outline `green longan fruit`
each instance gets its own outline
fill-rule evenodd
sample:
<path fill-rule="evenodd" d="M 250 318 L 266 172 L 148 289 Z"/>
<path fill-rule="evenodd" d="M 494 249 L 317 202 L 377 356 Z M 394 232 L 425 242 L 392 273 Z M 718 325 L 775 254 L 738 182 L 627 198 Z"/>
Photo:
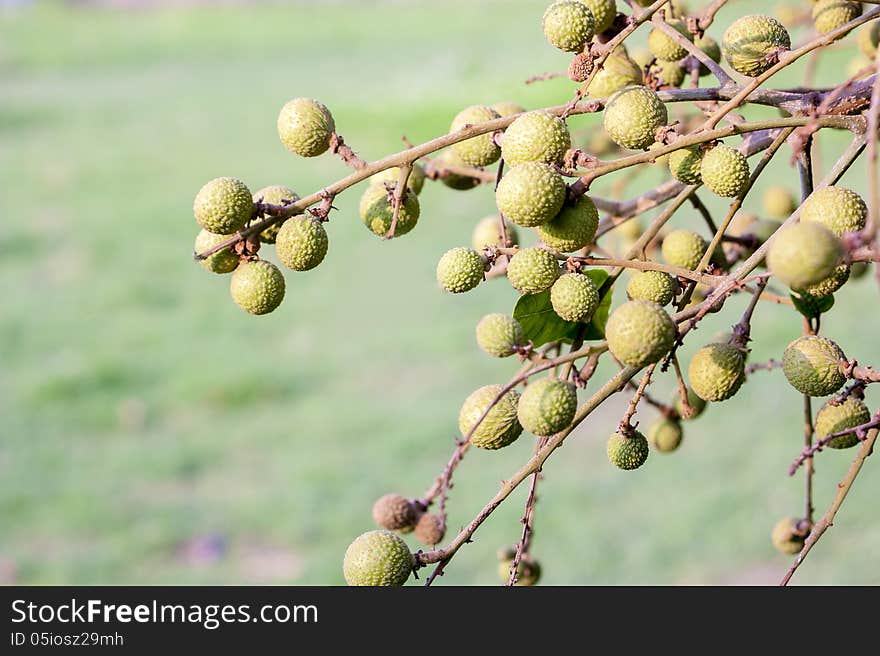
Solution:
<path fill-rule="evenodd" d="M 721 59 L 721 48 L 717 41 L 707 34 L 702 35 L 704 36 L 694 38 L 694 44 L 701 50 L 708 55 L 712 61 L 719 63 Z M 710 69 L 701 63 L 699 69 L 699 76 L 704 77 L 711 73 Z"/>
<path fill-rule="evenodd" d="M 793 289 L 792 291 L 802 296 L 808 296 L 814 299 L 818 299 L 826 297 L 836 292 L 846 284 L 850 278 L 851 272 L 851 267 L 847 264 L 841 264 L 835 268 L 829 276 L 820 282 L 802 289 Z"/>
<path fill-rule="evenodd" d="M 259 202 L 275 205 L 285 205 L 293 203 L 300 200 L 300 196 L 293 190 L 285 186 L 279 185 L 271 185 L 254 192 L 253 197 L 253 201 L 255 204 Z M 287 219 L 268 226 L 260 234 L 260 241 L 264 243 L 275 244 L 278 232 L 281 226 Z"/>
<path fill-rule="evenodd" d="M 548 43 L 562 51 L 576 53 L 583 51 L 586 44 L 593 38 L 595 31 L 595 19 L 587 5 L 575 0 L 563 0 L 550 4 L 544 14 L 542 21 L 543 32 Z"/>
<path fill-rule="evenodd" d="M 390 230 L 393 220 L 393 206 L 389 191 L 382 185 L 375 185 L 367 188 L 360 199 L 359 210 L 360 216 L 365 226 L 376 235 L 384 238 Z M 403 199 L 398 215 L 394 236 L 399 237 L 408 233 L 417 225 L 420 214 L 420 205 L 416 194 L 407 192 L 403 193 Z"/>
<path fill-rule="evenodd" d="M 877 48 L 880 43 L 880 21 L 875 20 L 860 28 L 857 34 L 857 44 L 864 55 L 872 62 L 875 57 Z"/>
<path fill-rule="evenodd" d="M 816 31 L 821 35 L 828 33 L 859 17 L 863 11 L 860 3 L 846 0 L 820 0 L 812 5 L 812 17 Z"/>
<path fill-rule="evenodd" d="M 522 427 L 537 436 L 549 436 L 557 433 L 568 427 L 574 418 L 577 408 L 577 398 L 575 386 L 571 383 L 553 378 L 543 378 L 528 384 L 519 399 L 517 416 Z"/>
<path fill-rule="evenodd" d="M 696 395 L 704 401 L 715 402 L 724 401 L 734 396 L 745 381 L 745 355 L 743 351 L 736 347 L 729 344 L 719 343 L 710 343 L 697 351 L 689 364 L 688 377 L 691 387 Z"/>
<path fill-rule="evenodd" d="M 667 453 L 677 450 L 682 440 L 683 432 L 680 422 L 661 417 L 651 424 L 648 431 L 647 438 L 651 446 L 659 452 Z"/>
<path fill-rule="evenodd" d="M 239 256 L 228 247 L 200 261 L 203 266 L 207 270 L 213 273 L 224 274 L 234 271 L 239 266 Z M 229 239 L 227 235 L 220 235 L 209 232 L 203 229 L 199 233 L 196 238 L 194 245 L 194 250 L 197 254 L 202 253 L 212 248 Z"/>
<path fill-rule="evenodd" d="M 511 259 L 508 265 L 507 276 L 512 286 L 523 294 L 533 294 L 542 292 L 551 287 L 561 273 L 556 257 L 543 248 L 532 247 L 519 250 Z"/>
<path fill-rule="evenodd" d="M 650 52 L 659 60 L 670 62 L 676 62 L 682 59 L 688 55 L 688 50 L 677 42 L 670 36 L 658 28 L 654 28 L 650 31 L 647 42 Z M 671 19 L 666 21 L 667 23 L 688 40 L 692 42 L 693 36 L 688 30 L 686 25 L 681 21 L 677 19 Z"/>
<path fill-rule="evenodd" d="M 662 307 L 668 305 L 678 292 L 679 288 L 677 280 L 669 274 L 661 271 L 640 271 L 631 277 L 626 288 L 627 297 L 631 300 L 643 300 L 652 302 Z"/>
<path fill-rule="evenodd" d="M 329 244 L 327 234 L 321 222 L 313 216 L 307 215 L 300 215 L 288 219 L 279 230 L 276 239 L 276 249 L 279 259 L 284 266 L 296 271 L 308 271 L 318 266 L 324 259 L 327 253 Z"/>
<path fill-rule="evenodd" d="M 270 313 L 278 307 L 284 298 L 285 290 L 285 281 L 283 275 L 275 265 L 264 260 L 255 260 L 240 264 L 231 277 L 230 291 L 233 299 L 237 305 L 247 312 L 254 315 L 262 315 Z"/>
<path fill-rule="evenodd" d="M 609 317 L 605 331 L 609 349 L 615 358 L 627 365 L 635 367 L 644 367 L 659 361 L 672 347 L 675 341 L 676 329 L 672 320 L 663 308 L 655 303 L 643 300 L 633 300 L 620 305 Z"/>
<path fill-rule="evenodd" d="M 782 362 L 783 371 L 789 383 L 801 393 L 814 397 L 824 397 L 836 392 L 846 383 L 846 378 L 840 370 L 840 363 L 846 359 L 844 353 L 834 341 L 820 336 L 811 335 L 798 338 L 789 344 L 783 353 Z"/>
<path fill-rule="evenodd" d="M 372 516 L 375 523 L 381 528 L 394 531 L 409 532 L 415 527 L 418 513 L 410 500 L 398 494 L 386 494 L 375 501 L 372 510 Z"/>
<path fill-rule="evenodd" d="M 736 197 L 743 191 L 749 182 L 750 172 L 748 161 L 740 151 L 723 144 L 719 144 L 704 154 L 701 161 L 700 172 L 703 183 L 716 195 L 726 198 Z"/>
<path fill-rule="evenodd" d="M 485 352 L 491 356 L 500 358 L 507 357 L 516 353 L 518 348 L 524 345 L 524 339 L 522 327 L 518 321 L 510 316 L 499 313 L 493 313 L 485 316 L 479 321 L 476 327 L 476 340 L 479 347 Z"/>
<path fill-rule="evenodd" d="M 781 553 L 787 555 L 793 555 L 799 553 L 803 547 L 810 531 L 802 531 L 799 527 L 802 521 L 791 517 L 785 517 L 778 522 L 772 530 L 771 539 L 774 546 Z"/>
<path fill-rule="evenodd" d="M 516 103 L 507 101 L 496 103 L 490 107 L 497 112 L 500 117 L 504 118 L 523 113 L 527 111 L 524 107 Z"/>
<path fill-rule="evenodd" d="M 499 210 L 505 218 L 522 227 L 534 227 L 552 220 L 560 211 L 566 198 L 566 185 L 561 175 L 547 164 L 536 162 L 526 162 L 511 169 L 501 180 L 496 191 L 496 203 Z"/>
<path fill-rule="evenodd" d="M 514 442 L 520 435 L 523 429 L 517 417 L 517 410 L 519 395 L 515 390 L 510 390 L 502 396 L 498 403 L 489 410 L 485 418 L 476 428 L 470 438 L 470 443 L 479 448 L 490 450 L 500 449 Z M 475 390 L 465 401 L 459 413 L 459 429 L 463 437 L 467 435 L 489 406 L 504 389 L 501 385 L 488 385 Z"/>
<path fill-rule="evenodd" d="M 668 121 L 667 109 L 655 92 L 643 86 L 633 86 L 622 89 L 611 96 L 606 103 L 603 120 L 605 130 L 615 143 L 622 147 L 635 150 L 646 149 L 654 143 L 657 130 Z"/>
<path fill-rule="evenodd" d="M 664 237 L 661 247 L 662 255 L 667 264 L 689 270 L 695 270 L 699 264 L 709 245 L 700 235 L 692 231 L 680 229 L 672 231 Z"/>
<path fill-rule="evenodd" d="M 495 143 L 493 134 L 489 132 L 457 143 L 451 146 L 452 151 L 466 166 L 481 167 L 490 165 L 498 160 L 501 154 L 499 146 Z M 464 109 L 456 115 L 451 124 L 450 133 L 454 133 L 468 125 L 481 123 L 499 118 L 498 113 L 488 106 L 476 105 Z"/>
<path fill-rule="evenodd" d="M 578 273 L 569 273 L 561 276 L 553 284 L 551 288 L 551 304 L 556 314 L 562 319 L 572 322 L 589 322 L 598 307 L 600 300 L 596 286 L 588 276 Z"/>
<path fill-rule="evenodd" d="M 253 202 L 251 193 L 245 184 L 239 179 L 228 177 L 222 177 L 211 180 L 202 187 L 195 198 L 193 208 L 194 216 L 201 227 L 209 232 L 216 234 L 228 235 L 240 230 L 253 216 Z"/>
<path fill-rule="evenodd" d="M 570 253 L 578 250 L 590 244 L 595 236 L 599 222 L 599 213 L 593 201 L 587 195 L 582 195 L 572 202 L 566 202 L 560 212 L 550 221 L 541 225 L 537 226 L 536 230 L 541 240 L 550 248 L 563 253 Z"/>
<path fill-rule="evenodd" d="M 514 167 L 526 162 L 542 162 L 548 164 L 560 164 L 566 152 L 571 146 L 571 138 L 565 122 L 558 117 L 545 111 L 534 111 L 525 113 L 514 120 L 504 133 L 501 152 L 504 160 L 509 166 Z"/>
<path fill-rule="evenodd" d="M 400 172 L 400 167 L 393 167 L 374 175 L 370 179 L 370 184 L 373 185 L 387 186 L 395 188 L 399 180 Z M 420 194 L 424 186 L 426 175 L 424 168 L 417 163 L 414 163 L 407 182 L 407 187 L 417 195 Z"/>
<path fill-rule="evenodd" d="M 809 222 L 801 222 L 781 229 L 772 241 L 766 258 L 768 267 L 777 278 L 793 289 L 802 289 L 821 282 L 829 276 L 839 264 L 844 254 L 843 244 L 832 232 L 819 223 Z"/>
<path fill-rule="evenodd" d="M 830 435 L 868 423 L 871 419 L 871 413 L 864 402 L 852 396 L 848 396 L 843 402 L 837 405 L 827 403 L 818 411 L 815 421 L 815 427 L 816 437 L 821 440 L 826 438 Z M 828 447 L 836 449 L 844 449 L 853 447 L 860 442 L 855 432 L 834 438 L 828 442 Z"/>
<path fill-rule="evenodd" d="M 608 29 L 612 24 L 617 13 L 616 0 L 579 0 L 589 8 L 594 18 L 595 23 L 594 28 L 595 34 L 600 34 Z"/>
<path fill-rule="evenodd" d="M 424 512 L 419 518 L 414 530 L 414 537 L 422 544 L 426 546 L 433 546 L 442 542 L 445 534 L 445 528 L 441 519 L 436 513 Z"/>
<path fill-rule="evenodd" d="M 649 447 L 648 442 L 644 435 L 637 431 L 633 431 L 632 435 L 626 436 L 618 432 L 611 435 L 607 441 L 606 450 L 610 463 L 623 470 L 633 470 L 642 466 L 649 457 Z"/>
<path fill-rule="evenodd" d="M 331 140 L 335 130 L 335 122 L 330 112 L 326 106 L 316 100 L 304 98 L 297 98 L 289 101 L 282 107 L 277 122 L 278 134 L 283 145 L 289 151 L 303 157 L 313 157 L 321 155 L 329 149 Z"/>
<path fill-rule="evenodd" d="M 446 252 L 439 260 L 436 271 L 436 278 L 441 287 L 448 292 L 455 293 L 461 293 L 469 291 L 477 286 L 483 281 L 487 262 L 486 258 L 476 250 L 464 247 L 456 247 Z"/>
<path fill-rule="evenodd" d="M 671 152 L 668 157 L 668 164 L 670 172 L 675 179 L 684 184 L 691 185 L 702 183 L 701 166 L 703 154 L 702 149 L 698 146 L 691 146 Z"/>
<path fill-rule="evenodd" d="M 780 185 L 774 185 L 767 188 L 763 195 L 762 201 L 764 212 L 772 218 L 781 219 L 787 219 L 797 208 L 797 203 L 791 192 L 787 187 Z"/>
<path fill-rule="evenodd" d="M 625 87 L 643 85 L 644 79 L 642 68 L 627 55 L 625 51 L 617 49 L 605 60 L 600 71 L 596 73 L 588 88 L 587 97 L 592 98 L 607 98 Z"/>
<path fill-rule="evenodd" d="M 362 534 L 351 543 L 345 554 L 343 562 L 343 572 L 348 586 L 401 586 L 406 582 L 413 570 L 414 559 L 404 540 L 396 534 L 387 530 L 373 530 Z"/>
<path fill-rule="evenodd" d="M 868 213 L 867 205 L 860 195 L 849 189 L 833 186 L 827 186 L 812 193 L 804 202 L 801 209 L 800 221 L 806 223 L 818 223 L 829 229 L 836 237 L 841 237 L 847 232 L 858 231 L 865 228 Z"/>
<path fill-rule="evenodd" d="M 529 587 L 537 584 L 540 578 L 541 572 L 541 568 L 539 562 L 528 553 L 524 553 L 518 565 L 515 586 Z M 498 577 L 503 584 L 509 581 L 510 571 L 514 561 L 515 556 L 515 552 L 508 560 L 499 560 L 498 569 Z"/>
<path fill-rule="evenodd" d="M 672 402 L 673 407 L 683 421 L 689 421 L 698 418 L 704 412 L 707 405 L 706 401 L 697 396 L 693 389 L 688 388 L 687 393 L 688 405 L 692 411 L 686 415 L 681 399 L 681 394 L 677 391 Z M 726 343 L 729 339 L 729 335 L 722 340 Z"/>
<path fill-rule="evenodd" d="M 469 176 L 448 172 L 439 178 L 442 184 L 447 187 L 459 191 L 468 191 L 481 185 L 480 179 Z M 438 169 L 442 169 L 446 166 L 464 167 L 466 166 L 452 150 L 445 150 L 438 155 L 435 160 Z"/>
<path fill-rule="evenodd" d="M 488 246 L 506 247 L 501 233 L 500 224 L 500 218 L 497 214 L 486 217 L 479 222 L 475 227 L 472 234 L 472 247 L 476 250 L 481 250 Z M 515 226 L 508 221 L 504 220 L 506 236 L 510 246 L 516 246 L 519 242 L 518 233 Z"/>
<path fill-rule="evenodd" d="M 772 56 L 782 50 L 788 50 L 791 46 L 790 36 L 784 26 L 774 18 L 764 15 L 747 15 L 738 19 L 727 28 L 722 39 L 722 54 L 729 64 L 737 71 L 750 77 L 756 77 L 773 66 Z"/>
<path fill-rule="evenodd" d="M 666 86 L 679 87 L 684 81 L 686 76 L 686 72 L 679 61 L 671 61 L 657 60 L 650 68 L 651 72 L 656 79 L 659 80 L 662 86 Z"/>

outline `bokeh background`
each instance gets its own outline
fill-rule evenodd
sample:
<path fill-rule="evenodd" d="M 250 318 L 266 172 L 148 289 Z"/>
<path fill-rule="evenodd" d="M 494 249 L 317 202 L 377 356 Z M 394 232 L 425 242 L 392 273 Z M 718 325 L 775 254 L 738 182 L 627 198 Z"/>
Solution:
<path fill-rule="evenodd" d="M 448 247 L 469 243 L 473 223 L 495 209 L 488 189 L 459 193 L 432 184 L 422 193 L 422 221 L 412 234 L 386 244 L 366 231 L 356 215 L 358 188 L 338 197 L 329 230 L 332 248 L 323 266 L 308 274 L 287 275 L 287 301 L 269 317 L 247 317 L 229 299 L 227 278 L 209 275 L 192 261 L 192 197 L 205 181 L 224 174 L 240 177 L 253 188 L 282 183 L 308 194 L 347 172 L 333 156 L 301 161 L 281 148 L 274 127 L 279 107 L 292 96 L 318 97 L 333 110 L 339 131 L 368 159 L 401 149 L 401 135 L 418 142 L 445 132 L 453 114 L 466 105 L 510 100 L 535 108 L 565 101 L 574 88 L 566 79 L 524 86 L 531 74 L 564 69 L 568 58 L 545 44 L 539 25 L 546 1 L 352 1 L 269 4 L 4 2 L 0 11 L 0 215 L 0 581 L 30 584 L 205 583 L 342 584 L 341 557 L 352 538 L 371 527 L 371 501 L 390 490 L 417 497 L 431 483 L 452 450 L 459 404 L 473 388 L 509 378 L 516 363 L 489 359 L 476 348 L 472 329 L 484 312 L 510 312 L 516 295 L 499 279 L 461 297 L 441 294 L 434 280 L 435 261 Z M 604 441 L 623 413 L 626 395 L 618 395 L 594 414 L 548 463 L 540 488 L 534 547 L 547 583 L 774 583 L 790 563 L 770 546 L 769 531 L 780 516 L 801 513 L 803 477 L 787 478 L 787 467 L 801 447 L 801 398 L 777 371 L 757 373 L 739 395 L 686 426 L 685 444 L 674 455 L 652 455 L 645 468 L 626 474 L 607 462 Z M 877 463 L 869 462 L 834 525 L 797 576 L 797 583 L 880 583 Z M 500 453 L 472 452 L 458 471 L 450 503 L 452 529 L 467 522 L 532 450 L 528 435 Z M 823 327 L 853 357 L 880 365 L 876 316 L 878 285 L 869 276 L 844 288 Z M 496 584 L 496 549 L 517 540 L 525 490 L 518 490 L 457 556 L 442 583 Z M 755 320 L 752 362 L 777 357 L 802 327 L 790 308 L 762 304 Z M 823 512 L 854 453 L 829 451 L 817 459 L 816 512 Z M 738 296 L 688 340 L 685 355 L 738 319 L 746 299 Z M 856 49 L 853 39 L 819 59 L 818 84 L 838 82 Z M 798 184 L 782 152 L 745 207 L 758 211 L 761 190 L 771 183 Z M 709 32 L 718 39 L 734 15 L 767 10 L 765 2 L 732 0 Z M 823 134 L 820 167 L 826 170 L 846 143 L 846 135 Z M 663 173 L 656 167 L 637 180 L 631 195 L 659 182 Z M 865 191 L 864 164 L 848 173 L 843 184 Z M 781 76 L 780 85 L 799 84 L 805 62 Z M 704 227 L 688 207 L 672 225 Z M 665 374 L 651 390 L 660 397 L 671 395 L 672 379 Z M 597 117 L 574 117 L 574 131 L 592 125 Z M 656 415 L 647 405 L 636 418 L 648 423 Z M 590 389 L 613 370 L 604 365 Z M 724 206 L 703 193 L 715 213 Z"/>

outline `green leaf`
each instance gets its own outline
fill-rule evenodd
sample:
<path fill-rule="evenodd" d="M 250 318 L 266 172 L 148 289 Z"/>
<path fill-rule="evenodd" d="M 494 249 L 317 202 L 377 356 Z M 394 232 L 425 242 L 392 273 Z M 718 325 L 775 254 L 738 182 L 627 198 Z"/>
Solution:
<path fill-rule="evenodd" d="M 804 316 L 809 319 L 815 318 L 828 311 L 833 307 L 835 300 L 833 295 L 816 298 L 806 294 L 800 295 L 793 293 L 789 295 L 793 303 L 795 308 Z"/>

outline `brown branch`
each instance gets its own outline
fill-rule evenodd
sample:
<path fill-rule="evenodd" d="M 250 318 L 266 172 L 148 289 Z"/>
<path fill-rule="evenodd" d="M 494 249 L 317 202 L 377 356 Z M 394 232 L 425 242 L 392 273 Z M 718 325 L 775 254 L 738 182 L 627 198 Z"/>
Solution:
<path fill-rule="evenodd" d="M 564 77 L 568 74 L 565 72 L 548 72 L 546 73 L 532 76 L 526 79 L 524 83 L 527 85 L 530 85 L 541 81 L 545 81 L 562 77 Z"/>
<path fill-rule="evenodd" d="M 771 358 L 769 361 L 760 363 L 755 363 L 748 365 L 745 369 L 746 375 L 751 375 L 758 371 L 771 371 L 782 367 L 782 362 Z"/>
<path fill-rule="evenodd" d="M 331 134 L 330 145 L 330 152 L 339 156 L 345 164 L 357 170 L 364 167 L 368 164 L 356 154 L 349 146 L 345 144 L 342 136 L 335 133 Z"/>
<path fill-rule="evenodd" d="M 630 401 L 627 411 L 621 420 L 618 425 L 618 432 L 625 435 L 631 434 L 638 424 L 634 426 L 631 422 L 633 417 L 637 411 L 637 407 L 649 384 L 657 364 L 656 363 L 649 366 L 642 378 L 636 390 L 635 394 Z"/>
<path fill-rule="evenodd" d="M 521 538 L 517 544 L 515 556 L 512 562 L 507 586 L 514 586 L 518 580 L 518 568 L 524 554 L 528 553 L 533 530 L 533 521 L 535 505 L 537 501 L 535 493 L 538 481 L 541 475 L 540 469 L 532 473 L 523 516 L 521 520 L 522 526 Z M 536 439 L 535 454 L 546 444 L 548 438 L 543 437 Z"/>

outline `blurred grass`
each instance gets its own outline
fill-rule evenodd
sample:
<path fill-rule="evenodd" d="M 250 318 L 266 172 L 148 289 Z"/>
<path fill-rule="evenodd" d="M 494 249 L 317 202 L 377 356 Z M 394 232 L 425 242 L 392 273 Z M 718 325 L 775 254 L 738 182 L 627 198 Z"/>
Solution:
<path fill-rule="evenodd" d="M 0 210 L 4 219 L 0 248 L 4 301 L 0 316 L 0 570 L 24 583 L 342 583 L 340 559 L 351 538 L 370 527 L 371 500 L 392 489 L 415 497 L 430 483 L 451 450 L 460 402 L 475 386 L 508 379 L 513 363 L 490 361 L 479 353 L 472 339 L 473 324 L 487 311 L 511 311 L 515 295 L 500 281 L 458 298 L 442 295 L 433 283 L 434 262 L 446 248 L 468 242 L 472 223 L 493 210 L 491 193 L 458 194 L 433 186 L 423 193 L 421 226 L 405 239 L 384 244 L 365 231 L 356 217 L 357 190 L 337 198 L 327 261 L 313 273 L 288 276 L 287 300 L 270 318 L 246 317 L 228 298 L 227 279 L 209 276 L 188 257 L 196 228 L 189 209 L 202 182 L 220 175 L 238 175 L 253 188 L 281 182 L 307 194 L 346 172 L 332 157 L 297 161 L 280 148 L 275 131 L 276 110 L 291 96 L 314 96 L 329 104 L 347 141 L 368 159 L 399 149 L 402 133 L 415 142 L 442 133 L 461 106 L 512 99 L 534 108 L 566 100 L 573 85 L 561 80 L 526 87 L 525 76 L 565 67 L 566 57 L 545 46 L 538 26 L 545 2 L 365 2 L 123 11 L 67 8 L 53 3 L 0 14 Z M 775 373 L 758 373 L 738 396 L 689 426 L 683 448 L 673 456 L 653 455 L 647 467 L 630 475 L 611 468 L 604 454 L 604 439 L 622 414 L 624 397 L 602 407 L 549 463 L 540 491 L 535 547 L 548 583 L 774 583 L 790 561 L 771 550 L 768 531 L 780 516 L 800 512 L 802 478 L 786 479 L 786 467 L 801 447 L 801 398 Z M 834 526 L 797 576 L 801 583 L 880 583 L 880 571 L 862 561 L 880 542 L 873 500 L 880 491 L 880 477 L 869 463 Z M 526 437 L 502 453 L 472 453 L 461 468 L 451 499 L 451 527 L 466 523 L 532 449 Z M 495 584 L 495 548 L 517 539 L 524 490 L 516 493 L 458 556 L 443 583 Z M 868 279 L 847 286 L 824 326 L 852 358 L 880 363 L 876 324 L 864 309 L 877 306 L 877 287 Z M 767 305 L 757 315 L 753 361 L 776 357 L 801 328 L 791 310 Z M 818 461 L 816 507 L 824 509 L 854 452 L 825 452 Z M 828 53 L 819 65 L 819 83 L 835 82 L 853 47 Z M 729 311 L 700 328 L 696 341 L 734 323 L 745 299 L 733 300 Z M 823 136 L 822 167 L 830 166 L 846 137 Z M 797 183 L 781 154 L 765 180 Z M 763 5 L 741 1 L 721 15 L 712 32 L 717 38 L 730 16 Z M 843 182 L 864 191 L 864 170 L 855 166 Z M 676 224 L 701 225 L 694 211 L 685 210 Z M 796 84 L 804 66 L 799 63 L 779 84 Z M 578 117 L 572 127 L 589 125 L 596 117 Z M 656 387 L 672 390 L 668 375 Z M 717 213 L 723 207 L 703 194 Z"/>

